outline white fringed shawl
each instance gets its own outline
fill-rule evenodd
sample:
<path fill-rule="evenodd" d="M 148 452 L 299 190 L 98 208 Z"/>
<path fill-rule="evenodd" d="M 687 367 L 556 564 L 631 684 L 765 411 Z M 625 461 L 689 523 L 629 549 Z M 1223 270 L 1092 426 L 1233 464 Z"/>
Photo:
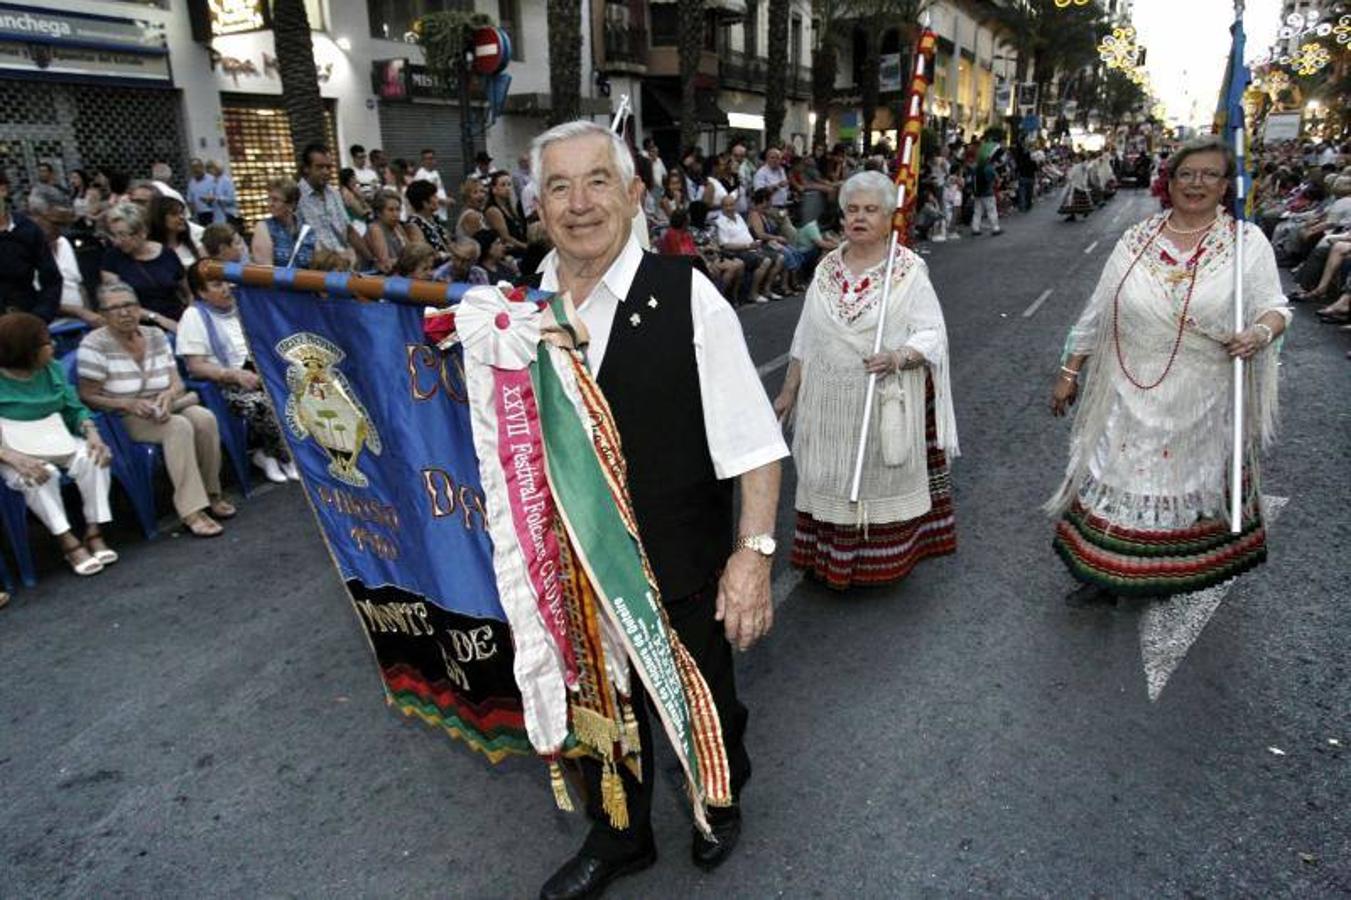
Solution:
<path fill-rule="evenodd" d="M 931 509 L 925 442 L 925 370 L 933 380 L 938 445 L 954 458 L 959 452 L 949 375 L 948 343 L 942 311 L 922 259 L 904 247 L 897 248 L 882 346 L 886 351 L 910 347 L 922 354 L 928 364 L 879 378 L 858 504 L 848 500 L 867 383 L 861 360 L 872 353 L 886 259 L 866 273 L 850 273 L 842 260 L 843 247 L 822 259 L 807 294 L 790 353 L 800 363 L 802 375 L 795 411 L 793 455 L 797 471 L 796 508 L 822 521 L 853 526 L 911 520 Z M 880 405 L 885 397 L 901 403 L 901 437 L 909 448 L 903 465 L 886 465 L 882 458 Z M 871 284 L 862 294 L 861 314 L 849 322 L 841 312 L 841 276 L 856 284 L 866 276 Z"/>
<path fill-rule="evenodd" d="M 1119 321 L 1120 351 L 1134 380 L 1147 386 L 1160 378 L 1175 340 L 1188 281 L 1186 263 L 1192 254 L 1179 251 L 1161 236 L 1154 238 L 1166 214 L 1158 214 L 1131 228 L 1119 241 L 1088 304 L 1068 336 L 1065 355 L 1089 354 L 1082 378 L 1086 380 L 1074 422 L 1066 477 L 1045 508 L 1057 515 L 1077 496 L 1091 512 L 1123 527 L 1182 528 L 1200 519 L 1224 516 L 1231 435 L 1231 361 L 1222 343 L 1232 329 L 1235 220 L 1224 214 L 1204 241 L 1182 341 L 1171 372 L 1159 386 L 1145 392 L 1131 383 L 1121 369 L 1114 340 L 1113 298 L 1121 285 Z M 1258 452 L 1274 438 L 1277 409 L 1277 346 L 1262 349 L 1245 367 L 1245 452 L 1256 484 Z M 1249 324 L 1273 309 L 1290 319 L 1270 244 L 1257 226 L 1245 222 L 1244 320 Z M 1123 286 L 1125 276 L 1137 254 L 1143 254 Z"/>

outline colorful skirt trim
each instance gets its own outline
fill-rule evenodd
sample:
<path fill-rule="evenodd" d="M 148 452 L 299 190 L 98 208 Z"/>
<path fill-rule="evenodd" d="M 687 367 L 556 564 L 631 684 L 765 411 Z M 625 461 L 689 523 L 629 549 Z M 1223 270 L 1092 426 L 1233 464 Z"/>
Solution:
<path fill-rule="evenodd" d="M 1092 212 L 1095 207 L 1088 191 L 1081 189 L 1070 189 L 1066 194 L 1058 211 L 1059 215 L 1080 214 L 1085 215 Z"/>
<path fill-rule="evenodd" d="M 1257 492 L 1253 490 L 1245 500 L 1241 533 L 1231 534 L 1227 520 L 1205 519 L 1186 529 L 1156 530 L 1122 528 L 1090 513 L 1077 500 L 1057 524 L 1053 546 L 1077 581 L 1094 584 L 1118 596 L 1157 597 L 1199 591 L 1233 578 L 1265 562 L 1267 555 L 1264 524 Z"/>
<path fill-rule="evenodd" d="M 926 416 L 927 469 L 932 506 L 928 512 L 914 519 L 898 522 L 870 524 L 865 528 L 822 522 L 804 512 L 798 511 L 790 563 L 834 589 L 843 590 L 855 585 L 882 585 L 902 580 L 924 558 L 953 554 L 956 550 L 955 518 L 949 471 L 945 452 L 938 447 L 932 388 L 927 391 Z"/>

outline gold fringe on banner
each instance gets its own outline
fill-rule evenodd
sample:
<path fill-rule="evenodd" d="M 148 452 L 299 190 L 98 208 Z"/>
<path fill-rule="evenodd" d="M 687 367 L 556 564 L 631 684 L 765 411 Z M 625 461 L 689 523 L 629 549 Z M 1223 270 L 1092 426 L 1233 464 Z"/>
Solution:
<path fill-rule="evenodd" d="M 557 807 L 561 810 L 567 812 L 574 812 L 574 806 L 567 789 L 561 768 L 557 760 L 549 763 L 551 785 Z"/>

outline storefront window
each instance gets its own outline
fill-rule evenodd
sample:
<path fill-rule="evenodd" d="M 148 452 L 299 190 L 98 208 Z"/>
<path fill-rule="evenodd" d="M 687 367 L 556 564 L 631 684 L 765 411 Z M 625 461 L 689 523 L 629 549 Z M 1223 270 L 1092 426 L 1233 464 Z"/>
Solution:
<path fill-rule="evenodd" d="M 471 0 L 367 0 L 372 35 L 375 37 L 412 42 L 412 25 L 420 17 L 429 13 L 473 8 Z"/>
<path fill-rule="evenodd" d="M 222 97 L 222 114 L 231 174 L 235 182 L 240 214 L 250 228 L 267 213 L 267 182 L 276 176 L 297 177 L 297 163 L 292 154 L 292 137 L 285 110 L 248 97 Z M 333 107 L 330 101 L 325 108 L 326 139 L 336 163 L 339 154 Z M 268 98 L 266 103 L 276 103 L 274 99 Z"/>

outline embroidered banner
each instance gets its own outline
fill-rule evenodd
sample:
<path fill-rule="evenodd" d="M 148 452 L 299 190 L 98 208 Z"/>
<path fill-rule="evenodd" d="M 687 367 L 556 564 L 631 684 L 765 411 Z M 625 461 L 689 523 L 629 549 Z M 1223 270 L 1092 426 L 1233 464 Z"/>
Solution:
<path fill-rule="evenodd" d="M 237 287 L 239 305 L 255 363 L 278 412 L 321 532 L 372 645 L 390 703 L 444 730 L 495 760 L 508 753 L 531 753 L 514 673 L 513 641 L 498 594 L 486 521 L 486 505 L 471 437 L 461 354 L 458 350 L 441 351 L 424 343 L 422 312 L 414 307 L 331 298 L 304 292 Z"/>

